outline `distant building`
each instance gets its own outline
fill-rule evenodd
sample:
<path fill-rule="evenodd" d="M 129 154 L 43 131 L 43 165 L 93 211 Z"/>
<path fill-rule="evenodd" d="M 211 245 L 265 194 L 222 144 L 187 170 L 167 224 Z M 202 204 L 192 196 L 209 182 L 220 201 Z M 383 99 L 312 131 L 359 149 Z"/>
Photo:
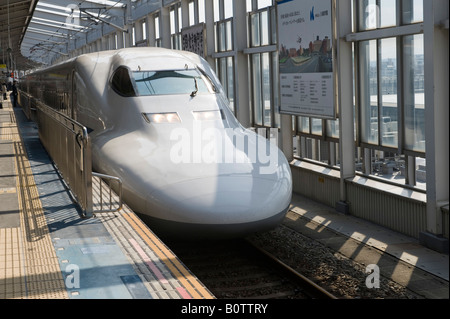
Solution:
<path fill-rule="evenodd" d="M 322 44 L 321 51 L 326 54 L 328 52 L 331 50 L 331 40 L 327 37 L 329 36 L 325 36 L 325 38 L 322 42 Z"/>
<path fill-rule="evenodd" d="M 323 42 L 319 39 L 319 36 L 317 36 L 317 38 L 313 43 L 313 48 L 312 52 L 320 52 L 322 47 Z"/>
<path fill-rule="evenodd" d="M 297 49 L 295 48 L 290 48 L 289 51 L 289 56 L 292 57 L 296 57 L 297 55 Z"/>

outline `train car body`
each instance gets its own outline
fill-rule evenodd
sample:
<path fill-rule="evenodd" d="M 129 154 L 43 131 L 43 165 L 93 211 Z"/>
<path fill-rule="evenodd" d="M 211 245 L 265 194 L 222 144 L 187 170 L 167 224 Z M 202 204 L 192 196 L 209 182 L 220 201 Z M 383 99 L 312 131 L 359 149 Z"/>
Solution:
<path fill-rule="evenodd" d="M 244 235 L 273 228 L 284 218 L 291 200 L 292 182 L 289 164 L 280 150 L 266 139 L 242 127 L 237 120 L 231 110 L 221 84 L 207 62 L 197 55 L 187 52 L 156 48 L 131 48 L 114 51 L 106 51 L 82 55 L 60 64 L 30 74 L 21 84 L 21 89 L 86 126 L 91 140 L 94 171 L 122 178 L 124 200 L 150 227 L 168 234 L 223 237 Z"/>

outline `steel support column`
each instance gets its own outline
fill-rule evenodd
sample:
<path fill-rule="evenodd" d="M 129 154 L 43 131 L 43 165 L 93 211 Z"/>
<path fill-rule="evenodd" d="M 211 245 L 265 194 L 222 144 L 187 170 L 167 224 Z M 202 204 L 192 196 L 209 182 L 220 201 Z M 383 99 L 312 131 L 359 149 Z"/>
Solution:
<path fill-rule="evenodd" d="M 349 212 L 347 197 L 345 180 L 355 176 L 355 156 L 354 121 L 353 92 L 353 77 L 352 42 L 346 42 L 346 35 L 352 33 L 352 22 L 350 13 L 352 9 L 351 4 L 351 0 L 337 0 L 332 2 L 336 7 L 334 21 L 337 34 L 337 72 L 338 76 L 337 81 L 337 98 L 339 122 L 340 174 L 340 200 L 336 205 L 337 210 L 345 213 Z"/>
<path fill-rule="evenodd" d="M 448 29 L 442 26 L 442 22 L 448 20 L 449 1 L 443 0 L 432 0 L 423 2 L 424 8 L 424 51 L 425 93 L 425 113 L 427 181 L 427 231 L 420 234 L 420 241 L 425 245 L 433 249 L 443 252 L 449 252 L 448 239 L 442 237 L 443 231 L 442 207 L 449 204 L 449 168 L 448 164 L 449 154 L 449 127 L 448 123 L 449 115 L 449 81 L 448 72 L 442 72 L 449 69 L 449 38 Z"/>

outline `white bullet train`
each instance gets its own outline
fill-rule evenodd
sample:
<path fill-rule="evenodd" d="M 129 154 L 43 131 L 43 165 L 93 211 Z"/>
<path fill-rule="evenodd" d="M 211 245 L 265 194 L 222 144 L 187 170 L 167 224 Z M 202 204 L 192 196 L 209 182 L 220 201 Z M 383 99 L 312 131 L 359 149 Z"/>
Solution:
<path fill-rule="evenodd" d="M 30 74 L 21 84 L 21 89 L 49 105 L 70 116 L 87 127 L 92 144 L 93 168 L 97 172 L 120 177 L 123 183 L 123 199 L 150 227 L 163 234 L 199 237 L 236 237 L 274 228 L 283 220 L 291 201 L 292 183 L 290 167 L 284 155 L 273 143 L 240 125 L 230 109 L 221 84 L 207 62 L 197 55 L 189 52 L 157 48 L 129 48 L 112 51 L 106 51 L 82 55 L 54 66 Z"/>

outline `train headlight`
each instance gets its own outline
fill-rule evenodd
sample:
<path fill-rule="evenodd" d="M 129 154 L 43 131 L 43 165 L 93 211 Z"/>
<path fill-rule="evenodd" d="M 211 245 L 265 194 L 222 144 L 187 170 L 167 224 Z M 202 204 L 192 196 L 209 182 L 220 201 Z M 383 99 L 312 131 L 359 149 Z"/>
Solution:
<path fill-rule="evenodd" d="M 199 121 L 214 120 L 222 120 L 224 117 L 221 110 L 214 110 L 212 111 L 194 111 L 193 113 L 194 119 Z"/>
<path fill-rule="evenodd" d="M 149 123 L 155 123 L 159 124 L 164 123 L 181 123 L 181 120 L 177 113 L 142 113 L 143 116 L 145 120 Z"/>

